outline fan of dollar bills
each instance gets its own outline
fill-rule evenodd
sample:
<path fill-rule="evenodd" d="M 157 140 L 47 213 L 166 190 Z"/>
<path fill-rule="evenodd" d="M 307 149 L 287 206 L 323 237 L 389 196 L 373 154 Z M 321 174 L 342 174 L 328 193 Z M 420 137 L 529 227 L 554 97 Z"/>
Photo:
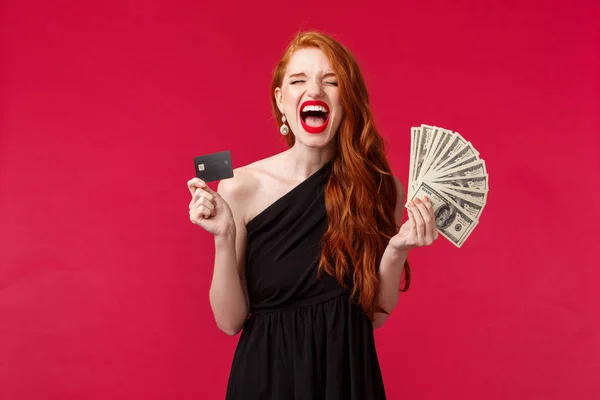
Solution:
<path fill-rule="evenodd" d="M 479 152 L 458 133 L 435 126 L 423 125 L 411 128 L 411 150 L 408 191 L 407 200 L 426 196 L 431 200 L 435 215 L 438 232 L 458 247 L 462 246 L 477 224 L 486 203 L 488 190 L 488 175 L 484 160 L 479 157 Z"/>

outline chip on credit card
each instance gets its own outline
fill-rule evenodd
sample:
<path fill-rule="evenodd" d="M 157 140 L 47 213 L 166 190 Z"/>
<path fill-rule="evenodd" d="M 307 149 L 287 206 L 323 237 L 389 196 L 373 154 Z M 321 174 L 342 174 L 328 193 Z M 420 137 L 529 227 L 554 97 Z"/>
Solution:
<path fill-rule="evenodd" d="M 194 157 L 194 161 L 196 173 L 196 177 L 206 182 L 208 182 L 230 178 L 234 176 L 232 167 L 230 151 L 224 151 L 198 156 Z"/>

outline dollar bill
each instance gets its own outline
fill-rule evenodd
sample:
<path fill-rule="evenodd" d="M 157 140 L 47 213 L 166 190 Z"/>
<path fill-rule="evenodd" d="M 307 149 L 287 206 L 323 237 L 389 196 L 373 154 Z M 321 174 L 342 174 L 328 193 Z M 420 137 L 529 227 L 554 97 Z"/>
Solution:
<path fill-rule="evenodd" d="M 409 198 L 411 196 L 413 191 L 412 188 L 412 183 L 414 180 L 414 172 L 415 168 L 414 163 L 416 151 L 416 146 L 418 139 L 418 128 L 412 126 L 411 131 L 411 143 L 410 156 L 409 173 L 409 177 L 408 194 Z"/>
<path fill-rule="evenodd" d="M 421 125 L 421 129 L 427 129 L 431 130 L 431 135 L 429 139 L 429 142 L 423 163 L 420 170 L 420 174 L 421 178 L 424 174 L 433 156 L 434 149 L 438 146 L 440 137 L 442 136 L 442 129 L 434 126 L 425 125 Z"/>
<path fill-rule="evenodd" d="M 456 177 L 482 176 L 487 175 L 485 161 L 481 159 L 478 159 L 464 165 L 460 164 L 456 167 L 443 171 L 439 171 L 431 174 L 430 178 L 433 182 L 439 179 L 444 179 Z"/>
<path fill-rule="evenodd" d="M 437 164 L 436 170 L 433 172 L 440 172 L 448 169 L 455 168 L 466 163 L 471 162 L 477 159 L 479 155 L 479 151 L 475 150 L 470 142 L 468 142 L 454 154 L 447 159 Z"/>
<path fill-rule="evenodd" d="M 479 219 L 480 216 L 485 206 L 481 204 L 472 202 L 460 196 L 454 194 L 449 191 L 444 189 L 444 187 L 437 187 L 432 184 L 431 187 L 438 190 L 456 204 L 461 207 L 462 210 L 470 216 L 475 219 Z"/>
<path fill-rule="evenodd" d="M 438 232 L 457 247 L 461 247 L 478 223 L 477 219 L 467 214 L 460 206 L 443 194 L 443 192 L 433 188 L 426 183 L 421 183 L 415 193 L 411 200 L 415 198 L 423 199 L 426 195 L 431 201 L 435 217 L 435 221 Z"/>
<path fill-rule="evenodd" d="M 427 154 L 429 150 L 432 143 L 432 137 L 434 130 L 433 126 L 422 125 L 420 129 L 420 133 L 418 145 L 417 149 L 415 169 L 415 183 L 419 178 L 421 169 L 425 160 Z"/>
<path fill-rule="evenodd" d="M 411 142 L 407 206 L 411 199 L 427 195 L 435 205 L 436 225 L 441 234 L 460 248 L 478 223 L 486 204 L 489 187 L 489 178 L 486 163 L 470 141 L 466 140 L 461 134 L 436 126 L 423 124 L 411 128 Z"/>
<path fill-rule="evenodd" d="M 433 166 L 437 165 L 437 161 L 442 153 L 443 150 L 447 147 L 449 143 L 453 138 L 452 132 L 441 128 L 435 128 L 438 130 L 438 134 L 436 138 L 436 142 L 432 145 L 432 149 L 428 158 L 426 162 L 421 175 L 425 178 Z"/>
<path fill-rule="evenodd" d="M 417 172 L 417 156 L 419 153 L 419 146 L 421 142 L 420 137 L 421 139 L 421 129 L 418 127 L 414 127 L 414 142 L 413 147 L 412 145 L 413 150 L 411 158 L 411 165 L 412 173 L 410 178 L 409 187 L 409 192 L 412 196 L 416 187 L 415 185 Z"/>
<path fill-rule="evenodd" d="M 454 133 L 448 144 L 440 153 L 435 161 L 435 166 L 434 164 L 430 169 L 437 170 L 437 166 L 446 164 L 447 161 L 460 151 L 466 146 L 468 142 L 458 134 Z"/>
<path fill-rule="evenodd" d="M 446 185 L 451 187 L 460 189 L 462 188 L 473 189 L 481 191 L 489 191 L 488 182 L 488 175 L 483 176 L 459 177 L 454 177 L 443 179 L 438 179 L 434 181 L 438 183 Z"/>
<path fill-rule="evenodd" d="M 482 191 L 463 188 L 444 186 L 431 182 L 430 185 L 434 188 L 438 188 L 446 193 L 449 193 L 459 197 L 472 203 L 478 204 L 482 206 L 486 204 L 487 200 L 487 191 Z"/>

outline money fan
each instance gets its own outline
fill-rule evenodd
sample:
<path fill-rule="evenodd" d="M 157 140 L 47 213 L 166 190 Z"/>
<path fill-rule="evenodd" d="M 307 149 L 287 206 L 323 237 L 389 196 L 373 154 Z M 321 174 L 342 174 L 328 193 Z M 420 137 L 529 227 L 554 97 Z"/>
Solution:
<path fill-rule="evenodd" d="M 411 128 L 411 147 L 408 192 L 407 200 L 426 196 L 431 200 L 435 215 L 438 232 L 458 247 L 461 247 L 477 225 L 487 200 L 488 187 L 488 175 L 484 159 L 479 158 L 479 153 L 470 142 L 464 139 L 459 133 L 435 126 L 423 125 Z"/>

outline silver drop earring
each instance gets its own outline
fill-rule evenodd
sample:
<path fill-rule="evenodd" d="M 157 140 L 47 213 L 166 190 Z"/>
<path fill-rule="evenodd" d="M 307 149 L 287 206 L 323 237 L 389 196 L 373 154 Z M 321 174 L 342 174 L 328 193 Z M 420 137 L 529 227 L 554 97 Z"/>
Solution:
<path fill-rule="evenodd" d="M 286 124 L 286 119 L 285 115 L 282 115 L 282 124 L 280 128 L 280 133 L 285 136 L 286 134 L 287 136 L 289 132 L 289 128 Z"/>

